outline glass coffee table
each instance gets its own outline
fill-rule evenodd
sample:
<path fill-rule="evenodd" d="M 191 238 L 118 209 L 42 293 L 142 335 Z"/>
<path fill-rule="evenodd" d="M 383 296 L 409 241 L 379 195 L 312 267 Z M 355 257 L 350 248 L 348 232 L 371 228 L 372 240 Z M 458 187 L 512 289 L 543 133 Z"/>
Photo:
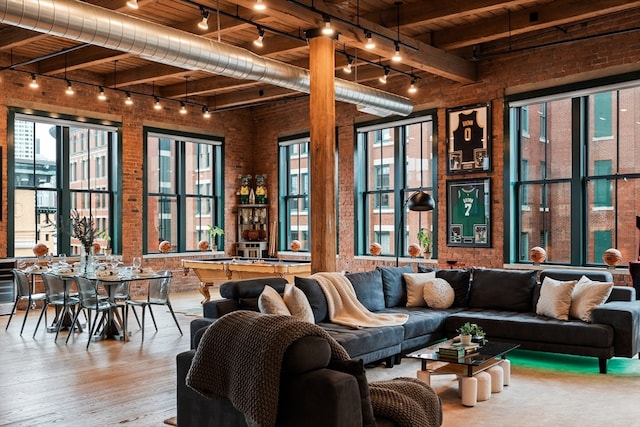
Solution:
<path fill-rule="evenodd" d="M 432 375 L 454 374 L 458 376 L 459 386 L 459 393 L 464 406 L 474 406 L 479 401 L 490 399 L 490 394 L 501 391 L 503 386 L 509 384 L 510 378 L 510 363 L 506 357 L 507 353 L 521 346 L 520 345 L 506 342 L 488 342 L 479 348 L 477 352 L 458 358 L 450 357 L 444 357 L 437 352 L 440 347 L 453 345 L 453 340 L 446 340 L 408 354 L 407 357 L 420 360 L 422 365 L 417 377 L 430 385 Z"/>

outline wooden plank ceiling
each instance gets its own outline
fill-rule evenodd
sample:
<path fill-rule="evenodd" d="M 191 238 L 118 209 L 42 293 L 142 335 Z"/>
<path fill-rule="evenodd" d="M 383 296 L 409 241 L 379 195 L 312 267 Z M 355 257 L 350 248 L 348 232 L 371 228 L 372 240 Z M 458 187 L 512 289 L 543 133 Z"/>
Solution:
<path fill-rule="evenodd" d="M 89 3 L 244 48 L 261 55 L 308 69 L 309 52 L 304 30 L 323 26 L 323 18 L 329 17 L 332 25 L 340 34 L 336 47 L 337 77 L 379 87 L 378 79 L 383 72 L 383 67 L 390 67 L 389 79 L 406 79 L 408 84 L 412 79 L 435 75 L 461 83 L 473 83 L 476 78 L 476 65 L 491 48 L 503 43 L 528 43 L 551 32 L 565 32 L 568 27 L 598 19 L 638 12 L 640 1 L 618 0 L 468 0 L 464 1 L 386 0 L 263 0 L 265 11 L 254 11 L 255 0 L 138 0 L 139 9 L 128 8 L 125 0 L 90 0 Z M 254 81 L 246 81 L 155 63 L 130 54 L 76 42 L 23 29 L 0 24 L 0 52 L 11 58 L 11 68 L 45 76 L 63 77 L 67 74 L 82 82 L 81 76 L 90 76 L 93 84 L 141 93 L 155 94 L 161 98 L 183 100 L 207 106 L 212 110 L 253 106 L 272 100 L 300 95 L 289 90 Z M 201 9 L 209 13 L 208 30 L 202 30 L 196 25 L 202 20 Z M 355 73 L 344 74 L 342 70 L 349 57 L 354 58 Z M 366 31 L 371 32 L 376 44 L 374 49 L 365 49 Z M 253 44 L 258 35 L 258 26 L 265 30 L 262 49 Z M 400 63 L 391 62 L 398 41 L 403 58 Z"/>

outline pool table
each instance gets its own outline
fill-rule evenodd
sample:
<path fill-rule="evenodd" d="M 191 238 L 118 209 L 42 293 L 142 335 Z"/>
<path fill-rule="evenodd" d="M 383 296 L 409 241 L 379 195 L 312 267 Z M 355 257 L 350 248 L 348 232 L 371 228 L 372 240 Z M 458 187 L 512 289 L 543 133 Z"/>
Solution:
<path fill-rule="evenodd" d="M 260 259 L 235 257 L 233 258 L 218 258 L 206 260 L 192 260 L 182 259 L 182 265 L 185 275 L 188 274 L 189 270 L 192 269 L 200 281 L 200 292 L 204 297 L 203 303 L 210 300 L 210 296 L 208 287 L 213 286 L 215 281 L 273 276 L 283 277 L 293 284 L 294 276 L 306 277 L 311 274 L 311 263 L 307 261 L 301 261 L 283 260 L 264 258 Z"/>

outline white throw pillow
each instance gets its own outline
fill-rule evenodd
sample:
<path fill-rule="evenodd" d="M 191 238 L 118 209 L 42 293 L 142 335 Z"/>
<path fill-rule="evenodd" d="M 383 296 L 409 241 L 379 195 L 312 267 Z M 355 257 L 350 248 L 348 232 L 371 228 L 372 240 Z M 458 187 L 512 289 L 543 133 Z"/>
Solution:
<path fill-rule="evenodd" d="M 540 296 L 536 306 L 536 314 L 551 317 L 560 320 L 569 320 L 569 312 L 572 300 L 572 292 L 577 282 L 576 280 L 570 281 L 561 281 L 553 279 L 549 277 L 545 277 L 540 290 Z"/>
<path fill-rule="evenodd" d="M 426 273 L 402 273 L 405 280 L 407 293 L 407 300 L 406 307 L 422 307 L 426 305 L 423 296 L 423 290 L 426 283 L 435 278 L 435 272 L 430 272 Z"/>
<path fill-rule="evenodd" d="M 570 317 L 579 319 L 587 322 L 591 322 L 591 314 L 594 308 L 606 302 L 611 292 L 613 286 L 613 282 L 602 282 L 594 281 L 583 275 L 575 286 L 572 293 L 572 300 L 570 310 Z"/>
<path fill-rule="evenodd" d="M 283 300 L 292 316 L 304 321 L 311 323 L 315 323 L 313 312 L 307 297 L 302 290 L 298 288 L 292 283 L 288 283 L 285 287 Z"/>
<path fill-rule="evenodd" d="M 268 314 L 291 315 L 289 310 L 283 299 L 277 291 L 273 287 L 266 285 L 263 291 L 260 295 L 258 301 L 258 307 L 261 313 Z"/>
<path fill-rule="evenodd" d="M 423 291 L 423 299 L 430 308 L 441 309 L 449 308 L 453 304 L 455 297 L 455 291 L 449 282 L 441 278 L 433 278 L 425 284 Z"/>

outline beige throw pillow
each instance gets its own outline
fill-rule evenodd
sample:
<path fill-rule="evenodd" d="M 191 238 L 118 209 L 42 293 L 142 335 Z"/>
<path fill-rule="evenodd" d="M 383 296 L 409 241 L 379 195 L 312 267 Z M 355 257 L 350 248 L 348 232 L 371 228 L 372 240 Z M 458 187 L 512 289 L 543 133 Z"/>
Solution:
<path fill-rule="evenodd" d="M 436 278 L 435 272 L 431 272 L 427 273 L 402 273 L 405 280 L 407 293 L 407 300 L 406 307 L 424 307 L 426 304 L 423 295 L 424 286 L 429 281 Z"/>
<path fill-rule="evenodd" d="M 586 276 L 582 276 L 575 286 L 572 293 L 572 300 L 570 310 L 570 317 L 579 319 L 587 322 L 591 322 L 591 314 L 594 308 L 606 302 L 611 292 L 613 285 L 611 282 L 603 282 L 593 281 Z"/>
<path fill-rule="evenodd" d="M 433 278 L 424 285 L 423 292 L 423 299 L 430 308 L 441 309 L 449 308 L 453 304 L 455 297 L 455 291 L 447 280 L 440 278 Z"/>
<path fill-rule="evenodd" d="M 560 320 L 569 320 L 569 312 L 572 300 L 572 292 L 577 282 L 576 280 L 570 281 L 561 281 L 553 279 L 549 277 L 545 277 L 540 290 L 540 296 L 536 308 L 536 314 L 551 317 Z"/>
<path fill-rule="evenodd" d="M 283 299 L 277 291 L 273 287 L 266 285 L 258 300 L 258 307 L 261 313 L 268 314 L 291 315 L 289 310 Z"/>
<path fill-rule="evenodd" d="M 315 323 L 312 308 L 306 296 L 302 290 L 298 288 L 292 283 L 288 283 L 285 287 L 283 300 L 292 316 L 304 321 L 311 323 Z"/>

